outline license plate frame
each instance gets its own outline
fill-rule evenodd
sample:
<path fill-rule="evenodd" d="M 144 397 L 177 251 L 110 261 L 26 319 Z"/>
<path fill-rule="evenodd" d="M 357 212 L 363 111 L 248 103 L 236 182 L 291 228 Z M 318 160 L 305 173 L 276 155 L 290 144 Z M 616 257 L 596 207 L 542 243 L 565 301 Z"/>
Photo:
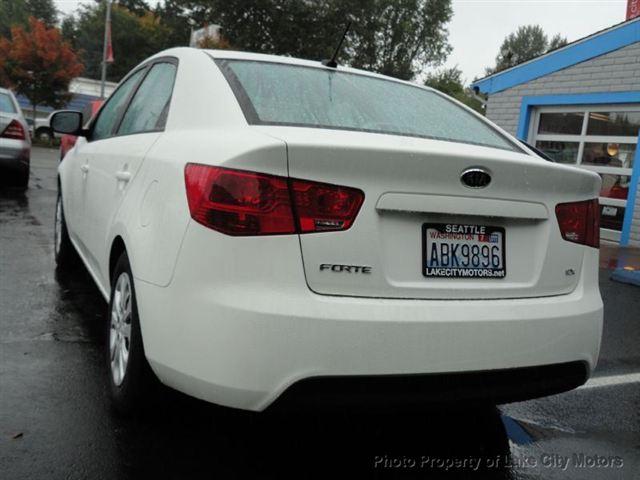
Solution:
<path fill-rule="evenodd" d="M 427 278 L 451 278 L 482 279 L 493 279 L 500 280 L 506 278 L 506 235 L 505 228 L 497 226 L 454 223 L 430 223 L 422 223 L 422 275 Z M 502 243 L 499 254 L 501 268 L 492 268 L 484 267 L 481 259 L 478 267 L 472 266 L 460 266 L 439 266 L 428 265 L 430 244 L 439 243 L 434 240 L 450 240 L 448 239 L 434 239 L 430 242 L 427 234 L 429 229 L 434 229 L 444 235 L 462 235 L 466 237 L 459 239 L 450 239 L 457 242 L 459 246 L 466 244 L 458 242 L 475 242 L 481 250 L 482 244 L 493 246 L 492 235 L 497 234 Z M 480 235 L 488 236 L 490 241 L 480 240 Z M 447 226 L 454 227 L 455 232 L 447 231 Z M 475 239 L 470 239 L 466 235 L 473 235 Z M 464 230 L 469 233 L 460 233 L 459 230 Z"/>

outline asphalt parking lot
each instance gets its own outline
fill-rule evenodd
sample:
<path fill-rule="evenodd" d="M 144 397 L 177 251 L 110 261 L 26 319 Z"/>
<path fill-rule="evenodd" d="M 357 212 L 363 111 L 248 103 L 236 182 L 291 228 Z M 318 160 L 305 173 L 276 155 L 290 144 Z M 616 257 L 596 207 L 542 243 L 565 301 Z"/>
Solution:
<path fill-rule="evenodd" d="M 580 389 L 562 395 L 499 407 L 481 406 L 416 413 L 360 414 L 356 412 L 248 416 L 222 409 L 167 391 L 144 417 L 127 420 L 119 418 L 108 407 L 102 347 L 106 305 L 88 275 L 82 270 L 63 277 L 55 276 L 52 252 L 53 222 L 58 154 L 55 150 L 33 148 L 30 188 L 24 193 L 0 185 L 0 470 L 3 478 L 65 479 L 212 478 L 304 478 L 352 476 L 407 477 L 510 478 L 640 479 L 640 288 L 609 281 L 609 271 L 601 270 L 601 285 L 605 306 L 605 323 L 600 362 L 593 379 Z"/>

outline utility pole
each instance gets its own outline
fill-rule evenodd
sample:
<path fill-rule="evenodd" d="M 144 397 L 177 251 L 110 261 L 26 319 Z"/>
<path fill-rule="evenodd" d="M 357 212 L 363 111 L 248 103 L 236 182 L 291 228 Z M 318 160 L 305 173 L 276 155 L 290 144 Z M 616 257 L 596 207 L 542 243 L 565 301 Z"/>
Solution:
<path fill-rule="evenodd" d="M 106 10 L 106 14 L 104 35 L 103 50 L 101 80 L 101 91 L 100 98 L 103 99 L 105 98 L 105 84 L 106 80 L 107 58 L 107 53 L 110 33 L 111 13 L 111 0 L 105 0 Z"/>

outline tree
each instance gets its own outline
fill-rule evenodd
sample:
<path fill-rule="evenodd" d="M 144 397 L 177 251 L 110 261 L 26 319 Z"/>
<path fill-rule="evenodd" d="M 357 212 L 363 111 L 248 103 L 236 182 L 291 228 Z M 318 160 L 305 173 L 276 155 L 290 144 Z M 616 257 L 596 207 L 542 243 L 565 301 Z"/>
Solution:
<path fill-rule="evenodd" d="M 349 63 L 353 66 L 404 79 L 411 79 L 429 65 L 438 65 L 445 60 L 451 48 L 448 42 L 448 31 L 446 26 L 452 15 L 451 1 L 447 0 L 377 0 L 373 2 L 365 0 L 352 0 L 352 7 L 344 13 L 347 17 L 349 10 L 358 13 L 354 18 L 354 35 L 350 38 L 351 56 Z M 333 2 L 344 6 L 343 2 L 337 0 Z"/>
<path fill-rule="evenodd" d="M 566 37 L 562 37 L 559 33 L 555 35 L 554 35 L 549 42 L 548 46 L 547 51 L 551 51 L 566 45 L 568 43 Z"/>
<path fill-rule="evenodd" d="M 160 17 L 150 10 L 139 10 L 140 15 L 123 6 L 123 1 L 112 5 L 111 28 L 112 40 L 115 62 L 109 65 L 107 72 L 107 79 L 113 81 L 118 81 L 136 65 L 151 55 L 171 46 L 169 29 L 161 23 Z M 65 39 L 78 49 L 85 68 L 86 75 L 92 78 L 100 78 L 103 47 L 105 13 L 105 6 L 102 2 L 98 4 L 83 4 L 75 17 L 66 17 L 62 23 L 62 29 Z M 137 5 L 140 9 L 145 2 L 137 2 L 129 1 L 129 5 Z"/>
<path fill-rule="evenodd" d="M 127 9 L 131 12 L 141 17 L 151 10 L 150 9 L 149 4 L 144 0 L 115 0 L 118 5 Z"/>
<path fill-rule="evenodd" d="M 52 0 L 2 0 L 0 3 L 0 36 L 7 37 L 11 36 L 11 27 L 17 25 L 25 27 L 28 26 L 28 18 L 32 16 L 43 21 L 47 27 L 52 27 L 56 25 L 58 17 L 58 12 Z"/>
<path fill-rule="evenodd" d="M 527 25 L 521 26 L 514 32 L 508 35 L 504 40 L 496 57 L 496 64 L 494 67 L 485 69 L 487 75 L 501 71 L 519 64 L 543 54 L 549 51 L 560 47 L 567 44 L 567 40 L 559 34 L 556 34 L 550 41 L 541 26 L 537 25 Z"/>
<path fill-rule="evenodd" d="M 159 13 L 165 23 L 176 25 L 174 31 L 180 29 L 176 23 L 185 24 L 185 19 L 195 25 L 220 24 L 225 36 L 236 49 L 320 60 L 331 56 L 348 21 L 353 23 L 338 58 L 340 63 L 371 70 L 409 80 L 429 65 L 439 65 L 450 51 L 446 26 L 452 15 L 451 0 L 264 0 L 249 2 L 242 0 L 211 0 L 207 2 L 191 0 L 166 0 Z M 188 29 L 179 34 L 188 39 Z"/>
<path fill-rule="evenodd" d="M 216 38 L 212 36 L 205 36 L 197 42 L 197 47 L 203 49 L 213 49 L 228 50 L 233 48 L 228 41 L 224 37 L 220 36 Z"/>
<path fill-rule="evenodd" d="M 53 27 L 57 25 L 58 19 L 58 12 L 52 0 L 25 0 L 27 11 L 29 16 L 32 16 L 44 22 L 47 27 Z M 10 0 L 13 1 L 17 0 Z"/>
<path fill-rule="evenodd" d="M 424 84 L 440 91 L 450 96 L 455 96 L 464 93 L 464 84 L 462 78 L 462 71 L 456 67 L 451 67 L 453 68 L 444 69 L 430 73 L 426 77 Z"/>
<path fill-rule="evenodd" d="M 55 28 L 49 28 L 41 21 L 31 16 L 28 21 L 29 27 L 27 31 L 22 26 L 14 26 L 11 30 L 11 40 L 4 37 L 0 38 L 0 84 L 11 86 L 14 90 L 28 98 L 33 108 L 33 117 L 35 121 L 36 105 L 47 105 L 57 109 L 66 104 L 70 96 L 67 92 L 70 80 L 82 73 L 83 67 L 69 44 L 63 40 L 59 30 Z"/>
<path fill-rule="evenodd" d="M 182 0 L 165 0 L 163 4 L 158 4 L 156 8 L 155 13 L 160 19 L 161 24 L 168 32 L 167 40 L 170 45 L 175 46 L 185 46 L 189 45 L 190 39 L 190 33 L 191 27 L 190 22 L 194 22 L 189 15 L 187 10 L 182 4 Z M 197 25 L 204 25 L 204 21 Z"/>
<path fill-rule="evenodd" d="M 433 72 L 427 75 L 424 84 L 442 92 L 454 98 L 472 108 L 480 113 L 484 113 L 483 102 L 476 98 L 468 87 L 465 87 L 462 77 L 462 71 L 456 67 L 445 69 Z"/>
<path fill-rule="evenodd" d="M 225 41 L 216 46 L 226 48 L 230 45 L 237 49 L 320 60 L 331 57 L 348 21 L 353 23 L 338 57 L 340 63 L 383 73 L 409 80 L 429 65 L 438 66 L 450 51 L 446 26 L 452 15 L 451 0 L 258 0 L 250 2 L 243 0 L 165 0 L 150 11 L 147 0 L 119 0 L 112 6 L 112 40 L 116 62 L 108 67 L 107 77 L 111 80 L 118 80 L 134 66 L 148 56 L 168 47 L 188 44 L 191 28 L 199 28 L 207 24 L 221 25 Z M 100 74 L 104 20 L 104 3 L 84 4 L 76 16 L 65 18 L 62 23 L 63 34 L 81 53 L 88 77 L 98 78 Z"/>

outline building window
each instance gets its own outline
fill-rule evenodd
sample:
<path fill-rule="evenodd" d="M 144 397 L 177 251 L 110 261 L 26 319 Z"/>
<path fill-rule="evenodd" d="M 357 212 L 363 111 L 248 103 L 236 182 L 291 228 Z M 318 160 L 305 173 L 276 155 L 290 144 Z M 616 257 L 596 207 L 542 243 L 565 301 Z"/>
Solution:
<path fill-rule="evenodd" d="M 619 241 L 622 227 L 640 129 L 640 106 L 636 105 L 614 106 L 600 106 L 540 107 L 536 109 L 529 136 L 529 141 L 559 163 L 570 164 L 596 172 L 602 177 L 603 182 L 600 194 L 602 237 L 611 240 Z"/>

